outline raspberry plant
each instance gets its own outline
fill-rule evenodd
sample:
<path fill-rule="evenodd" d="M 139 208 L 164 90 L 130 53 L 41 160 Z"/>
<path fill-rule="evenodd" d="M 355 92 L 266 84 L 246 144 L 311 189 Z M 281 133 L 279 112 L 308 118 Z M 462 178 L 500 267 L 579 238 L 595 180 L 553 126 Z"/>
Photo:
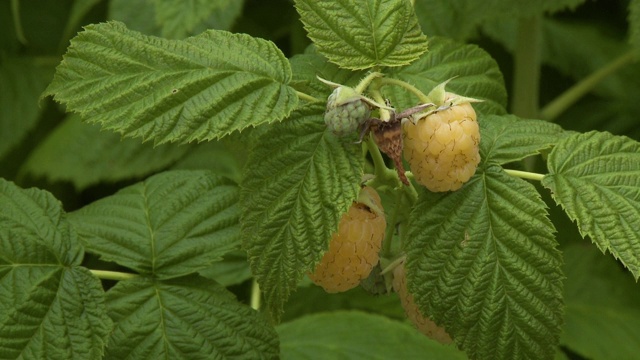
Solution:
<path fill-rule="evenodd" d="M 553 358 L 632 359 L 640 352 L 640 150 L 638 125 L 640 1 L 547 0 L 538 2 L 365 0 L 270 2 L 249 1 L 81 0 L 58 2 L 12 0 L 0 3 L 0 175 L 0 359 L 81 359 L 330 358 L 549 359 Z M 382 240 L 376 265 L 358 287 L 341 294 L 327 294 L 308 279 L 329 248 L 329 243 L 364 185 L 380 194 L 382 204 L 364 203 L 387 223 L 371 227 Z M 436 329 L 450 345 L 441 344 L 420 334 L 406 319 L 405 312 L 422 328 Z M 618 6 L 623 11 L 609 19 L 601 17 Z"/>

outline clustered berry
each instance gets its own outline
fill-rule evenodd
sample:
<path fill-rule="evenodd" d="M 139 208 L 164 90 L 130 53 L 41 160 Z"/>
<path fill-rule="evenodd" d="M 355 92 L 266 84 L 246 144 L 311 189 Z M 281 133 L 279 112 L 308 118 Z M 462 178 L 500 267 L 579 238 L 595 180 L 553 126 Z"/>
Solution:
<path fill-rule="evenodd" d="M 446 344 L 452 343 L 453 340 L 445 330 L 430 319 L 422 314 L 414 300 L 413 295 L 409 293 L 406 284 L 406 277 L 404 263 L 402 263 L 394 269 L 393 278 L 393 287 L 400 297 L 401 303 L 409 319 L 416 327 L 420 332 L 433 339 L 441 343 Z"/>
<path fill-rule="evenodd" d="M 359 127 L 369 118 L 371 110 L 369 104 L 363 100 L 361 95 L 357 93 L 354 89 L 344 86 L 340 86 L 335 88 L 328 98 L 324 119 L 326 125 L 335 135 L 341 137 L 356 133 Z"/>
<path fill-rule="evenodd" d="M 362 280 L 368 277 L 372 269 L 379 262 L 379 253 L 386 227 L 386 221 L 382 209 L 380 197 L 373 188 L 367 187 L 362 189 L 360 198 L 364 196 L 370 199 L 370 206 L 360 202 L 355 202 L 341 219 L 337 231 L 332 237 L 327 250 L 313 272 L 309 276 L 314 283 L 322 287 L 329 293 L 342 292 L 358 286 Z"/>
<path fill-rule="evenodd" d="M 469 102 L 465 102 L 446 107 L 445 109 L 429 113 L 412 121 L 411 120 L 403 122 L 404 138 L 404 148 L 403 153 L 417 182 L 423 185 L 428 189 L 435 192 L 453 191 L 458 189 L 473 176 L 480 161 L 479 148 L 480 134 L 475 111 Z M 445 102 L 457 95 L 446 93 Z"/>

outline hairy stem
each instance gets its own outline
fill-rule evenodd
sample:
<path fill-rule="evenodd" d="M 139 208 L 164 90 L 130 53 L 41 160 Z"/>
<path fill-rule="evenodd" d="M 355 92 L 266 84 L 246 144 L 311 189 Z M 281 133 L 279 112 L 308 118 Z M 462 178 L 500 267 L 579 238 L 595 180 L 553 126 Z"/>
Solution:
<path fill-rule="evenodd" d="M 90 270 L 91 273 L 100 279 L 111 280 L 121 281 L 130 279 L 140 276 L 136 274 L 135 274 L 119 272 L 114 271 L 96 270 Z"/>
<path fill-rule="evenodd" d="M 632 50 L 618 57 L 605 66 L 578 82 L 544 107 L 539 114 L 539 118 L 547 120 L 554 120 L 565 111 L 594 88 L 604 79 L 624 66 L 631 63 L 636 60 L 636 50 Z"/>
<path fill-rule="evenodd" d="M 388 78 L 382 78 L 381 81 L 382 85 L 393 85 L 401 87 L 407 90 L 412 93 L 423 103 L 429 103 L 430 101 L 428 97 L 424 93 L 414 86 L 404 81 L 398 79 Z"/>
<path fill-rule="evenodd" d="M 374 79 L 384 76 L 382 73 L 373 71 L 375 72 L 370 72 L 366 77 L 362 79 L 354 89 L 357 93 L 362 94 L 364 91 L 370 84 Z"/>
<path fill-rule="evenodd" d="M 510 175 L 513 176 L 525 179 L 540 181 L 544 178 L 544 174 L 535 173 L 523 171 L 508 169 L 504 169 L 505 172 Z"/>
<path fill-rule="evenodd" d="M 374 167 L 375 182 L 379 184 L 387 184 L 391 181 L 397 182 L 397 178 L 395 173 L 387 167 L 385 163 L 381 153 L 378 147 L 371 136 L 368 136 L 367 141 L 367 145 L 369 152 L 371 155 Z"/>

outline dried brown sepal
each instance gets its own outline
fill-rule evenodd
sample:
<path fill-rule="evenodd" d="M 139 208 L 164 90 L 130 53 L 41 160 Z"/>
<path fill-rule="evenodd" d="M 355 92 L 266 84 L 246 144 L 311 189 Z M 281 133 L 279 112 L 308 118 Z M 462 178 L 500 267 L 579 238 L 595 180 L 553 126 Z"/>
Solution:
<path fill-rule="evenodd" d="M 391 158 L 394 163 L 397 172 L 400 179 L 404 185 L 409 186 L 409 181 L 405 174 L 405 170 L 402 162 L 403 142 L 401 119 L 394 117 L 388 121 L 384 121 L 376 119 L 370 119 L 370 130 L 373 136 L 375 142 L 381 151 Z"/>

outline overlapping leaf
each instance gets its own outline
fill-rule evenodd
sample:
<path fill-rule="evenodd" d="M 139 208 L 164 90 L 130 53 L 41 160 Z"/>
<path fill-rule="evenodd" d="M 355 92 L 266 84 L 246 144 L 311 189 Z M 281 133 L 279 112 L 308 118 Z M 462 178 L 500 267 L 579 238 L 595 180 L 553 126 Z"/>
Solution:
<path fill-rule="evenodd" d="M 21 172 L 40 176 L 44 176 L 53 181 L 61 180 L 70 181 L 79 189 L 104 181 L 109 182 L 139 177 L 167 167 L 173 163 L 194 146 L 163 145 L 155 147 L 148 143 L 143 143 L 138 139 L 122 139 L 118 134 L 102 132 L 97 125 L 82 123 L 79 116 L 72 115 L 53 131 L 32 152 L 22 168 Z"/>
<path fill-rule="evenodd" d="M 243 242 L 248 252 L 253 272 L 260 284 L 268 304 L 276 317 L 281 313 L 283 304 L 304 274 L 311 270 L 327 247 L 331 234 L 337 227 L 340 218 L 357 196 L 362 173 L 363 160 L 360 146 L 349 142 L 343 142 L 326 129 L 322 119 L 324 105 L 308 105 L 295 112 L 290 119 L 265 132 L 250 155 L 242 182 L 241 202 L 243 211 L 242 220 L 242 232 Z"/>
<path fill-rule="evenodd" d="M 237 205 L 239 190 L 232 181 L 205 171 L 172 171 L 156 175 L 142 182 L 123 189 L 111 196 L 97 201 L 71 214 L 71 218 L 88 250 L 109 261 L 113 261 L 143 274 L 153 275 L 157 278 L 171 278 L 188 274 L 205 268 L 228 252 L 239 247 L 239 209 Z"/>
<path fill-rule="evenodd" d="M 111 19 L 121 21 L 133 30 L 140 31 L 148 35 L 154 35 L 172 39 L 181 39 L 191 35 L 195 35 L 208 29 L 229 30 L 240 13 L 243 6 L 244 0 L 220 0 L 216 1 L 202 0 L 158 0 L 140 1 L 114 0 L 109 3 L 110 8 L 109 14 Z"/>
<path fill-rule="evenodd" d="M 477 46 L 459 43 L 449 39 L 435 37 L 430 40 L 430 51 L 409 66 L 392 70 L 388 76 L 403 80 L 415 86 L 426 94 L 440 83 L 453 78 L 447 85 L 446 90 L 464 96 L 483 100 L 483 102 L 474 104 L 474 108 L 478 111 L 485 114 L 505 114 L 507 96 L 502 75 L 497 64 L 490 55 Z M 415 106 L 418 98 L 408 95 L 405 89 L 394 86 L 383 87 L 383 92 L 393 100 L 393 105 L 401 109 Z"/>
<path fill-rule="evenodd" d="M 297 104 L 296 91 L 287 85 L 291 77 L 289 63 L 281 52 L 273 43 L 245 35 L 212 30 L 184 40 L 167 40 L 143 35 L 127 29 L 122 23 L 111 22 L 89 26 L 74 38 L 46 93 L 67 106 L 70 111 L 80 113 L 85 120 L 101 124 L 124 135 L 154 140 L 156 144 L 177 141 L 184 142 L 220 138 L 234 131 L 283 119 Z"/>
<path fill-rule="evenodd" d="M 104 304 L 104 295 L 100 282 L 85 269 L 79 266 L 83 256 L 83 250 L 72 227 L 67 220 L 59 202 L 48 193 L 35 189 L 23 190 L 11 183 L 0 179 L 0 358 L 13 359 L 19 358 L 40 359 L 101 358 L 111 325 Z"/>
<path fill-rule="evenodd" d="M 363 359 L 414 359 L 425 358 L 454 360 L 459 359 L 466 359 L 464 354 L 452 347 L 443 345 L 427 338 L 408 325 L 377 315 L 354 311 L 341 311 L 337 312 L 324 313 L 303 317 L 290 322 L 279 325 L 277 329 L 281 339 L 281 355 L 283 360 L 290 359 Z"/>
<path fill-rule="evenodd" d="M 640 201 L 640 143 L 625 137 L 620 137 L 602 132 L 590 132 L 585 134 L 575 134 L 562 140 L 549 155 L 548 166 L 550 173 L 543 180 L 543 185 L 551 190 L 554 200 L 563 207 L 571 219 L 577 222 L 580 232 L 584 237 L 589 236 L 602 252 L 609 251 L 627 267 L 636 279 L 640 279 Z"/>
<path fill-rule="evenodd" d="M 536 358 L 551 358 L 558 342 L 562 320 L 562 281 L 561 260 L 553 235 L 554 228 L 548 219 L 544 203 L 533 186 L 522 180 L 507 176 L 499 166 L 491 165 L 478 173 L 462 189 L 452 193 L 437 193 L 423 192 L 412 212 L 406 248 L 408 285 L 422 311 L 447 329 L 457 344 L 473 359 Z"/>
<path fill-rule="evenodd" d="M 479 121 L 482 137 L 483 146 L 486 150 L 482 159 L 483 161 L 501 165 L 507 163 L 517 161 L 529 156 L 537 154 L 542 150 L 551 148 L 564 134 L 562 128 L 555 124 L 539 120 L 520 119 L 512 115 L 501 116 L 489 115 L 481 117 Z"/>
<path fill-rule="evenodd" d="M 420 29 L 411 4 L 408 0 L 378 0 L 356 1 L 345 0 L 335 1 L 296 0 L 296 7 L 309 36 L 323 55 L 341 67 L 351 69 L 362 69 L 378 66 L 401 66 L 411 63 L 427 50 L 427 39 Z"/>
<path fill-rule="evenodd" d="M 104 360 L 116 359 L 183 360 L 202 359 L 276 359 L 279 353 L 277 335 L 274 328 L 259 314 L 245 305 L 240 304 L 233 295 L 213 281 L 195 276 L 163 281 L 141 278 L 120 282 L 107 293 L 109 312 L 115 323 L 115 329 L 110 333 L 109 343 Z"/>

